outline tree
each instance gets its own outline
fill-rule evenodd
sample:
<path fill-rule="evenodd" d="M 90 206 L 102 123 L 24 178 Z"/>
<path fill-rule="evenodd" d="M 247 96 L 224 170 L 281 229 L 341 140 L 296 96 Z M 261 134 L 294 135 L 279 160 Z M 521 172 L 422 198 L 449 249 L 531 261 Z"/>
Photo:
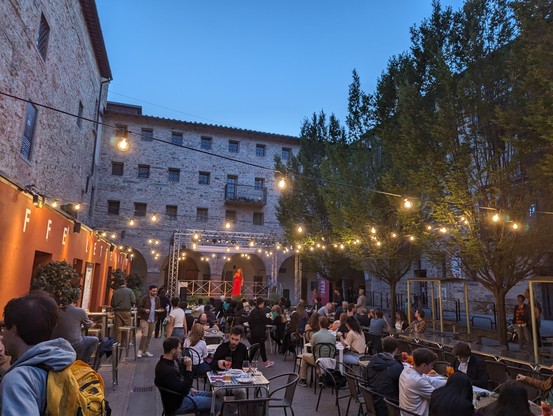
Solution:
<path fill-rule="evenodd" d="M 116 269 L 112 271 L 110 278 L 110 287 L 115 291 L 120 285 L 119 283 L 121 279 L 125 280 L 127 287 L 133 290 L 137 299 L 143 294 L 143 287 L 144 277 L 139 273 L 133 273 L 126 275 L 124 271 L 120 269 Z"/>
<path fill-rule="evenodd" d="M 80 282 L 81 274 L 76 271 L 70 264 L 64 261 L 52 261 L 44 265 L 39 266 L 36 274 L 31 281 L 31 290 L 42 290 L 51 294 L 58 304 L 65 305 L 75 302 L 79 299 L 80 293 Z"/>

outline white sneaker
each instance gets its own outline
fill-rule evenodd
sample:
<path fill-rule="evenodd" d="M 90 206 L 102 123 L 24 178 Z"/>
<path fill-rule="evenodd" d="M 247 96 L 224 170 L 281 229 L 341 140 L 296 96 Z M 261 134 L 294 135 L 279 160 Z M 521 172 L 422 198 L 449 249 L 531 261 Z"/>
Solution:
<path fill-rule="evenodd" d="M 153 357 L 153 353 L 152 355 L 150 352 L 144 352 L 143 355 L 145 357 Z"/>
<path fill-rule="evenodd" d="M 137 358 L 142 358 L 143 354 L 142 351 L 138 350 L 137 353 Z"/>

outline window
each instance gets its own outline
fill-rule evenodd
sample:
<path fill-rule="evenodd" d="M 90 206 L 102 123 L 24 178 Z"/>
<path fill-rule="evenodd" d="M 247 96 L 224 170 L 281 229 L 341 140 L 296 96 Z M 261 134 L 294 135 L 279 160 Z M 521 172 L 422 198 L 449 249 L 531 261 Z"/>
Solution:
<path fill-rule="evenodd" d="M 79 101 L 78 111 L 77 126 L 80 128 L 82 125 L 82 120 L 84 109 L 84 107 L 81 101 Z"/>
<path fill-rule="evenodd" d="M 173 144 L 181 146 L 183 145 L 183 134 L 178 132 L 172 132 L 171 141 Z"/>
<path fill-rule="evenodd" d="M 228 200 L 232 200 L 236 198 L 237 194 L 237 187 L 238 177 L 235 175 L 228 175 L 227 177 L 226 194 L 226 199 Z"/>
<path fill-rule="evenodd" d="M 253 225 L 264 225 L 264 213 L 260 212 L 254 212 L 253 215 Z"/>
<path fill-rule="evenodd" d="M 208 208 L 197 208 L 196 216 L 196 220 L 201 222 L 205 222 L 208 221 Z"/>
<path fill-rule="evenodd" d="M 49 37 L 50 29 L 49 25 L 44 15 L 42 13 L 40 24 L 38 36 L 37 41 L 37 48 L 43 60 L 46 60 L 46 57 Z"/>
<path fill-rule="evenodd" d="M 147 204 L 145 203 L 134 202 L 134 216 L 141 217 L 145 217 L 146 215 L 147 208 Z"/>
<path fill-rule="evenodd" d="M 265 157 L 266 153 L 266 146 L 262 144 L 256 144 L 256 156 Z"/>
<path fill-rule="evenodd" d="M 171 182 L 179 182 L 180 180 L 180 169 L 174 168 L 169 168 L 168 171 L 168 180 Z"/>
<path fill-rule="evenodd" d="M 237 211 L 233 210 L 227 210 L 226 213 L 225 217 L 226 221 L 235 222 L 236 222 L 237 216 Z"/>
<path fill-rule="evenodd" d="M 210 150 L 211 150 L 212 146 L 212 138 L 210 137 L 201 137 L 201 141 L 200 145 L 201 149 Z"/>
<path fill-rule="evenodd" d="M 142 178 L 145 179 L 149 178 L 150 174 L 150 166 L 148 165 L 138 165 L 138 178 Z"/>
<path fill-rule="evenodd" d="M 174 205 L 166 205 L 166 216 L 168 220 L 177 220 L 177 215 L 178 207 Z"/>
<path fill-rule="evenodd" d="M 25 124 L 20 152 L 21 155 L 27 159 L 30 159 L 33 141 L 36 122 L 37 110 L 35 106 L 31 103 L 27 103 L 26 109 L 26 113 Z"/>
<path fill-rule="evenodd" d="M 264 186 L 264 178 L 255 178 L 254 186 L 255 190 L 263 190 Z"/>
<path fill-rule="evenodd" d="M 210 183 L 210 173 L 208 172 L 199 172 L 199 178 L 198 183 L 202 185 L 209 185 Z"/>
<path fill-rule="evenodd" d="M 108 200 L 108 206 L 107 210 L 108 214 L 115 215 L 119 215 L 120 207 L 120 201 Z"/>
<path fill-rule="evenodd" d="M 152 141 L 153 139 L 153 129 L 146 128 L 142 128 L 141 131 L 141 140 L 144 141 Z"/>
<path fill-rule="evenodd" d="M 112 162 L 112 173 L 110 173 L 114 176 L 123 176 L 124 170 L 124 163 L 122 162 Z"/>
<path fill-rule="evenodd" d="M 240 142 L 236 141 L 229 140 L 229 142 L 228 149 L 230 153 L 238 153 L 239 151 L 239 143 Z"/>
<path fill-rule="evenodd" d="M 281 156 L 282 160 L 288 160 L 290 158 L 291 154 L 291 149 L 289 148 L 282 148 L 282 151 Z"/>

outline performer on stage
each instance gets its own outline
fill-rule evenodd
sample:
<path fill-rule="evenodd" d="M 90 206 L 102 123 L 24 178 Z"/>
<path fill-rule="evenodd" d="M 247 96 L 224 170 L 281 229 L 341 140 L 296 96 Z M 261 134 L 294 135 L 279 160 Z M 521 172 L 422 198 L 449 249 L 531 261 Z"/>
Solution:
<path fill-rule="evenodd" d="M 242 271 L 241 267 L 240 269 L 239 267 L 234 275 L 234 278 L 231 296 L 233 297 L 237 296 L 241 296 L 241 287 L 242 287 L 244 283 L 244 279 Z"/>

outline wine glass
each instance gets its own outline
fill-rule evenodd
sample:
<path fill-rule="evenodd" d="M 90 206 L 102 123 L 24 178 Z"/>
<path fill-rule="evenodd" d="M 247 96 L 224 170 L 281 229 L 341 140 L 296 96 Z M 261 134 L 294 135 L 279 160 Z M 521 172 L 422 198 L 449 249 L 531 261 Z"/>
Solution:
<path fill-rule="evenodd" d="M 252 360 L 250 363 L 250 369 L 253 375 L 257 373 L 257 360 Z"/>
<path fill-rule="evenodd" d="M 225 360 L 225 367 L 228 371 L 231 368 L 232 364 L 232 357 L 226 357 Z"/>
<path fill-rule="evenodd" d="M 247 374 L 249 372 L 250 368 L 250 362 L 248 360 L 244 360 L 242 364 L 242 370 Z"/>

